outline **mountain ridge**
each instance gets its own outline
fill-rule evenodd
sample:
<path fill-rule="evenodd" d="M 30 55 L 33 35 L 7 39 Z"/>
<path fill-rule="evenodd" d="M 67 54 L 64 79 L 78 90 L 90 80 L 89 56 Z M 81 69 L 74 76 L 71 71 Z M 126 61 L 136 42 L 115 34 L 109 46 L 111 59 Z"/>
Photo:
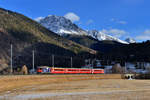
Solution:
<path fill-rule="evenodd" d="M 103 33 L 96 30 L 93 30 L 87 31 L 79 27 L 75 24 L 73 23 L 68 19 L 62 16 L 50 15 L 46 17 L 41 19 L 41 20 L 38 21 L 39 23 L 48 29 L 62 36 L 63 35 L 68 34 L 83 35 L 91 36 L 92 37 L 99 40 L 99 41 L 106 40 L 111 40 L 119 42 L 125 44 L 129 44 L 128 42 L 121 40 L 117 38 Z"/>

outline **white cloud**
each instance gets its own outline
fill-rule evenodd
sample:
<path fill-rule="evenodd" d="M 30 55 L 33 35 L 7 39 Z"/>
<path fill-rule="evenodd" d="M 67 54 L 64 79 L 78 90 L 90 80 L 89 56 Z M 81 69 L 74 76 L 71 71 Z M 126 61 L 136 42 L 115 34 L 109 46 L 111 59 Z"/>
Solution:
<path fill-rule="evenodd" d="M 108 30 L 104 29 L 100 31 L 103 32 L 103 33 L 111 35 L 115 37 L 119 38 L 128 33 L 129 32 L 123 31 L 125 30 L 116 29 L 112 29 Z"/>
<path fill-rule="evenodd" d="M 122 20 L 118 20 L 118 19 L 113 18 L 109 21 L 111 21 L 115 23 L 124 25 L 128 23 L 127 22 Z"/>
<path fill-rule="evenodd" d="M 43 17 L 40 17 L 33 19 L 38 22 L 43 19 L 45 18 Z"/>
<path fill-rule="evenodd" d="M 90 19 L 90 20 L 87 21 L 86 25 L 89 25 L 93 23 L 94 21 Z"/>
<path fill-rule="evenodd" d="M 124 24 L 124 25 L 128 23 L 125 21 L 118 21 L 119 24 Z"/>
<path fill-rule="evenodd" d="M 148 29 L 144 31 L 143 34 L 148 35 L 150 35 L 150 29 L 149 31 Z"/>
<path fill-rule="evenodd" d="M 146 40 L 150 40 L 150 29 L 148 29 L 144 31 L 141 35 L 137 36 L 136 35 L 136 40 L 140 40 L 145 41 Z"/>
<path fill-rule="evenodd" d="M 142 35 L 144 36 L 140 35 L 142 36 L 138 36 L 137 35 L 136 40 L 142 40 L 143 41 L 150 40 L 150 36 Z"/>
<path fill-rule="evenodd" d="M 64 17 L 72 21 L 73 22 L 79 21 L 80 19 L 80 17 L 74 13 L 72 12 L 70 12 L 66 14 L 65 13 Z"/>

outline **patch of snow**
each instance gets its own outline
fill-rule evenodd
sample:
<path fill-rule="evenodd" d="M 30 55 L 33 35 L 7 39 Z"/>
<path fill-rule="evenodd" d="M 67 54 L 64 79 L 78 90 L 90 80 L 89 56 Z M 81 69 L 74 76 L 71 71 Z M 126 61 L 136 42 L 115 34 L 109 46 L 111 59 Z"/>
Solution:
<path fill-rule="evenodd" d="M 88 34 L 92 37 L 97 39 L 101 41 L 104 40 L 111 40 L 119 42 L 125 44 L 130 44 L 128 42 L 124 41 L 112 36 L 105 34 L 102 32 L 100 32 L 96 30 L 92 30 L 88 31 Z"/>

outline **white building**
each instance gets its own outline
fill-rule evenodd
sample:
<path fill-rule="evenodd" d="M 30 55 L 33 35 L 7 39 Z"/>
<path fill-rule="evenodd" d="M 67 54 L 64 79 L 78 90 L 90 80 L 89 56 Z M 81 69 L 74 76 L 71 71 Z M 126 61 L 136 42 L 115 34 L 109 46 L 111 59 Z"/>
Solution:
<path fill-rule="evenodd" d="M 149 72 L 150 67 L 150 63 L 146 62 L 135 62 L 137 63 L 126 62 L 125 64 L 126 72 L 130 72 L 139 73 L 143 73 L 144 74 Z"/>

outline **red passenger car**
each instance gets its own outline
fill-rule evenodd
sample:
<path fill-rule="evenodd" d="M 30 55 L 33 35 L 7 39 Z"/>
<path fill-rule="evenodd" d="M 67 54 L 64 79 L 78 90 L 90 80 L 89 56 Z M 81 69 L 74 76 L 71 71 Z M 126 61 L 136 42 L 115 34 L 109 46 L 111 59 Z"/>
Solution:
<path fill-rule="evenodd" d="M 59 74 L 103 74 L 104 73 L 104 69 L 87 69 L 73 68 L 61 68 L 47 67 L 43 66 L 45 67 L 38 67 L 37 72 L 38 73 L 44 73 Z"/>

